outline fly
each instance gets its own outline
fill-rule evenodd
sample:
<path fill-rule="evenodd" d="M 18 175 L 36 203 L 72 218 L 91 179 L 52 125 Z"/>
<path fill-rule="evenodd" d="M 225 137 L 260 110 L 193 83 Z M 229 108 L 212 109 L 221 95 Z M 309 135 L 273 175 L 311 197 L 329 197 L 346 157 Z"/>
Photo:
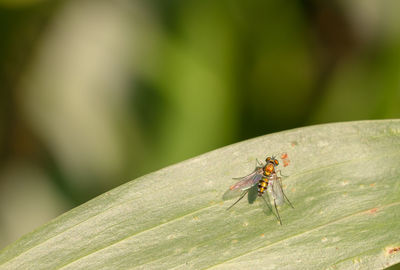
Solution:
<path fill-rule="evenodd" d="M 246 176 L 237 179 L 240 180 L 230 187 L 228 191 L 224 195 L 224 199 L 228 199 L 232 197 L 235 193 L 241 192 L 242 193 L 237 201 L 234 202 L 227 210 L 228 210 L 238 203 L 248 193 L 251 188 L 257 184 L 258 190 L 258 197 L 262 197 L 265 202 L 270 210 L 274 214 L 281 225 L 282 224 L 277 205 L 281 205 L 285 203 L 285 201 L 293 208 L 294 208 L 292 204 L 285 194 L 282 188 L 281 177 L 278 177 L 278 173 L 280 173 L 280 170 L 276 170 L 276 168 L 279 164 L 278 160 L 273 157 L 267 157 L 265 165 L 258 163 L 256 167 L 253 172 Z M 271 197 L 273 199 L 276 215 L 272 210 L 271 206 L 263 196 L 266 190 L 269 192 Z"/>

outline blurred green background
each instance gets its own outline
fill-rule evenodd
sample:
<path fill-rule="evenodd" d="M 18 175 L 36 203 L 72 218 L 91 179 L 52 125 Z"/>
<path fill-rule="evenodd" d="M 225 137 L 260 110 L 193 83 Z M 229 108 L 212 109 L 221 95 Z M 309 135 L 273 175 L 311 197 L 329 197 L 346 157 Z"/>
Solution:
<path fill-rule="evenodd" d="M 34 0 L 0 0 L 0 248 L 60 214 L 112 188 L 146 173 L 229 144 L 264 134 L 307 125 L 337 121 L 390 118 L 400 118 L 400 2 L 395 0 L 314 1 L 310 0 L 294 1 L 271 0 L 235 1 L 90 0 L 58 1 Z"/>

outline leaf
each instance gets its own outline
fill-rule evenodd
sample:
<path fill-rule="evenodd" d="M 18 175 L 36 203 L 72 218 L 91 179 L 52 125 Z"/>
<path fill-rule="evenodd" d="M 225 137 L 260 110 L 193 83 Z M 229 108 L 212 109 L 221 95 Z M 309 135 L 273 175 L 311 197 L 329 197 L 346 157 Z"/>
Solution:
<path fill-rule="evenodd" d="M 0 258 L 0 269 L 189 269 L 285 269 L 353 269 L 357 268 L 370 269 L 383 268 L 400 262 L 400 120 L 395 120 L 340 123 L 308 127 L 272 134 L 231 145 L 144 176 L 110 191 L 72 210 L 33 232 L 1 251 Z M 283 224 L 279 225 L 275 217 L 259 198 L 251 205 L 244 199 L 230 210 L 226 210 L 235 200 L 223 201 L 222 195 L 235 182 L 230 178 L 246 175 L 254 169 L 256 159 L 264 160 L 266 156 L 276 155 L 280 158 L 287 153 L 287 158 L 280 160 L 285 193 L 294 205 L 294 210 L 286 204 L 279 209 Z"/>

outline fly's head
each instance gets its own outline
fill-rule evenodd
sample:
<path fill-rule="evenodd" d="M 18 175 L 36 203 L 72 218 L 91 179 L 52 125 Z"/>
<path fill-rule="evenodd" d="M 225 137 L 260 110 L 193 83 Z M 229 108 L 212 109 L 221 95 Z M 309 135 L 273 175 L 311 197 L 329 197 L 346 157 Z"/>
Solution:
<path fill-rule="evenodd" d="M 265 176 L 268 176 L 275 172 L 275 166 L 278 166 L 279 164 L 278 160 L 273 157 L 267 157 L 266 161 L 266 165 L 264 167 L 264 172 L 263 172 Z"/>

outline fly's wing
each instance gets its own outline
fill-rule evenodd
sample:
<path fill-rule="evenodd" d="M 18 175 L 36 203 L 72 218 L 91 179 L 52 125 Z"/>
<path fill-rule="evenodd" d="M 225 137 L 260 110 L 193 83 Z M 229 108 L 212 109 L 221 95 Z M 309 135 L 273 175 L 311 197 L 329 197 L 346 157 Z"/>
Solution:
<path fill-rule="evenodd" d="M 240 181 L 239 181 L 233 185 L 224 193 L 223 197 L 224 201 L 238 196 L 244 191 L 250 188 L 256 184 L 262 177 L 262 167 L 256 167 L 256 169 L 250 174 L 244 177 L 240 178 L 239 177 Z"/>
<path fill-rule="evenodd" d="M 275 201 L 276 205 L 280 205 L 284 204 L 285 201 L 283 191 L 279 180 L 275 174 L 274 176 L 270 178 L 269 183 L 269 191 L 273 199 L 275 199 Z"/>

